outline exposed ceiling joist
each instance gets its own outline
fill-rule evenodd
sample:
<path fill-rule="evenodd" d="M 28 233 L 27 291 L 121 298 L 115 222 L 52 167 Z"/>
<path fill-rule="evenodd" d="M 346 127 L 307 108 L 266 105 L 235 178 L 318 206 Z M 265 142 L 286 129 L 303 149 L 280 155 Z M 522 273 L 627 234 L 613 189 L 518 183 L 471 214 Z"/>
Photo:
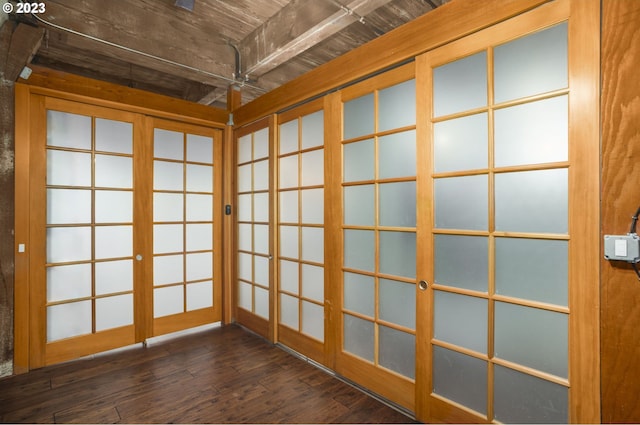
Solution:
<path fill-rule="evenodd" d="M 246 37 L 242 42 L 240 47 L 245 63 L 243 67 L 243 73 L 251 77 L 263 75 L 287 61 L 321 42 L 380 7 L 390 2 L 390 0 L 354 0 L 339 2 L 335 0 L 293 0 L 275 15 Z"/>
<path fill-rule="evenodd" d="M 249 101 L 378 36 L 433 9 L 448 0 L 196 0 L 192 11 L 176 6 L 176 0 L 47 0 L 46 13 L 31 16 L 13 13 L 8 17 L 13 23 L 24 22 L 47 29 L 45 40 L 37 51 L 34 62 L 58 70 L 214 106 L 226 108 L 229 85 L 241 89 L 243 102 Z M 4 0 L 15 4 L 19 0 Z"/>

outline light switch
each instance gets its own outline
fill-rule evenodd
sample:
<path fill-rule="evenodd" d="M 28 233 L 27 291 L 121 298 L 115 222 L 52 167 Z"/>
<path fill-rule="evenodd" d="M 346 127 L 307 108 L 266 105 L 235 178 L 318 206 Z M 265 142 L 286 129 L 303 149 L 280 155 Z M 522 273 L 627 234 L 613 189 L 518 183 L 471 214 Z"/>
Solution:
<path fill-rule="evenodd" d="M 21 243 L 19 244 L 18 245 L 18 252 L 20 253 L 24 253 L 25 251 L 25 244 Z"/>
<path fill-rule="evenodd" d="M 627 255 L 627 241 L 624 239 L 617 239 L 619 240 L 615 240 L 614 251 L 616 257 L 626 257 Z"/>

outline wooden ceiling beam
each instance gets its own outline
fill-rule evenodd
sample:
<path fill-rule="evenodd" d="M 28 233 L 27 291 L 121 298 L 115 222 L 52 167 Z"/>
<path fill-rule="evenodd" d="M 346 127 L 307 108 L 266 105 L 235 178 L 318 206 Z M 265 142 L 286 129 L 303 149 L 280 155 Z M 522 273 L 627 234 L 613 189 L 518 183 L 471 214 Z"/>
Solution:
<path fill-rule="evenodd" d="M 44 33 L 43 29 L 33 27 L 23 24 L 14 25 L 11 21 L 5 21 L 0 30 L 0 64 L 0 78 L 11 83 L 15 82 L 23 68 L 30 63 L 41 43 Z"/>
<path fill-rule="evenodd" d="M 333 35 L 378 8 L 390 2 L 390 0 L 292 0 L 290 3 L 245 38 L 241 43 L 239 47 L 244 63 L 241 70 L 242 74 L 251 77 L 258 77 L 267 73 L 280 65 Z"/>

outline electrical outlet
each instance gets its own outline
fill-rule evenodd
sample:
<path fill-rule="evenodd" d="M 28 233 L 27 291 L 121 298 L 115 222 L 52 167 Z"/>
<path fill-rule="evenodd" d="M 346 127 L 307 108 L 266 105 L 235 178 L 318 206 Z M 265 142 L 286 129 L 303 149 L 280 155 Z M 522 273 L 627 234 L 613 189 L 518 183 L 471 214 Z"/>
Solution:
<path fill-rule="evenodd" d="M 623 261 L 631 263 L 636 263 L 640 262 L 640 238 L 636 233 L 632 233 L 625 235 L 604 235 L 604 257 L 608 260 Z"/>

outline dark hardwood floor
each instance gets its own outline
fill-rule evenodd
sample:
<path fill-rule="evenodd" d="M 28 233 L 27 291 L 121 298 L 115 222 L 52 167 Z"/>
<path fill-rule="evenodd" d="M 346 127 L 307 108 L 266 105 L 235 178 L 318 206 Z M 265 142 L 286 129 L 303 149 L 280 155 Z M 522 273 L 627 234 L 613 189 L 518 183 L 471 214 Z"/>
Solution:
<path fill-rule="evenodd" d="M 180 337 L 144 347 L 139 345 L 129 349 L 36 370 L 29 373 L 0 380 L 0 421 L 6 423 L 415 423 L 412 419 L 238 326 L 230 325 Z"/>

